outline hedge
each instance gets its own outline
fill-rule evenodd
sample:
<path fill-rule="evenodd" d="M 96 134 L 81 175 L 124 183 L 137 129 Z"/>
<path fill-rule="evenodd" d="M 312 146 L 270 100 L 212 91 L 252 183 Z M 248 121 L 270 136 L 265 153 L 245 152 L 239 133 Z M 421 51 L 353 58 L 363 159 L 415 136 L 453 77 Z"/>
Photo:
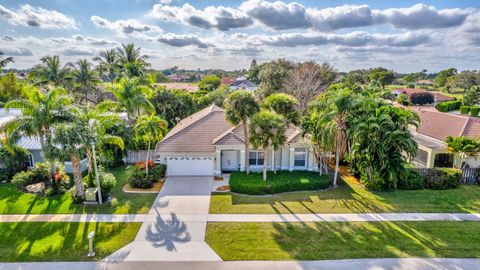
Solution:
<path fill-rule="evenodd" d="M 423 179 L 425 188 L 430 189 L 440 190 L 449 189 L 455 188 L 460 185 L 460 183 L 462 172 L 460 169 L 448 168 L 417 168 L 415 169 L 410 169 L 414 172 L 418 173 Z"/>
<path fill-rule="evenodd" d="M 455 100 L 454 101 L 450 101 L 438 103 L 436 106 L 437 110 L 441 112 L 447 112 L 457 110 L 459 109 L 462 103 L 461 101 Z"/>
<path fill-rule="evenodd" d="M 466 115 L 468 115 L 470 110 L 470 106 L 461 106 L 460 109 L 460 113 Z"/>
<path fill-rule="evenodd" d="M 243 172 L 233 172 L 230 177 L 229 181 L 230 189 L 233 192 L 254 195 L 263 195 L 295 191 L 312 190 L 318 190 L 327 188 L 332 184 L 328 176 L 319 176 L 318 172 L 300 171 L 295 171 L 291 172 L 287 171 L 277 171 L 277 174 L 273 174 L 273 172 L 269 171 L 267 181 L 263 181 L 262 177 L 262 173 L 251 173 L 248 175 Z"/>
<path fill-rule="evenodd" d="M 414 104 L 415 105 L 419 105 L 430 104 L 434 103 L 434 98 L 433 94 L 426 92 L 422 93 L 412 93 L 409 98 L 410 103 Z"/>
<path fill-rule="evenodd" d="M 470 108 L 470 112 L 471 116 L 476 117 L 478 116 L 480 111 L 480 107 L 478 106 L 473 106 L 471 107 Z"/>

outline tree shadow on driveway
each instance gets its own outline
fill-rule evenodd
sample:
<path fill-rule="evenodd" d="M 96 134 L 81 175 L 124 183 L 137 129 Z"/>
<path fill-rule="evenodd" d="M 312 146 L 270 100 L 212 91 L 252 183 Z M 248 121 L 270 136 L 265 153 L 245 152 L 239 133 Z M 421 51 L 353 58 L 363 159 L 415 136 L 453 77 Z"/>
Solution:
<path fill-rule="evenodd" d="M 164 247 L 169 251 L 176 251 L 175 243 L 182 243 L 189 242 L 191 239 L 190 233 L 187 230 L 187 226 L 184 222 L 179 220 L 176 214 L 170 212 L 170 219 L 163 219 L 158 211 L 156 210 L 157 214 L 156 221 L 152 224 L 148 225 L 146 235 L 146 240 L 151 242 L 153 246 L 157 248 Z"/>

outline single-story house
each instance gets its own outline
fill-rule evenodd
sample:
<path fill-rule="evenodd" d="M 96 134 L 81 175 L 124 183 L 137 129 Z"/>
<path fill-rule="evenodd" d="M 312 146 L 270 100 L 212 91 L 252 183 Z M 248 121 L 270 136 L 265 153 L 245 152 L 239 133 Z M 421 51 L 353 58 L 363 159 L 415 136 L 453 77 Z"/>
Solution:
<path fill-rule="evenodd" d="M 233 126 L 225 119 L 225 110 L 215 105 L 212 105 L 182 120 L 157 144 L 155 155 L 158 162 L 167 164 L 167 175 L 202 175 L 206 176 L 219 175 L 223 172 L 240 171 L 245 171 L 245 162 L 244 139 L 242 126 Z M 319 170 L 309 143 L 302 138 L 301 133 L 297 128 L 291 127 L 286 130 L 287 142 L 281 148 L 276 151 L 269 150 L 268 169 L 272 170 L 274 165 L 277 170 Z M 248 162 L 252 171 L 261 171 L 265 157 L 263 150 L 259 149 L 250 149 Z"/>
<path fill-rule="evenodd" d="M 222 85 L 226 85 L 228 86 L 232 84 L 236 79 L 235 77 L 225 76 L 224 75 L 221 79 L 221 83 Z"/>
<path fill-rule="evenodd" d="M 411 94 L 418 93 L 427 93 L 427 92 L 432 94 L 434 98 L 434 104 L 441 102 L 450 101 L 455 99 L 452 97 L 447 96 L 439 92 L 435 91 L 429 91 L 425 89 L 419 88 L 404 88 L 400 89 L 396 89 L 392 91 L 392 93 L 397 99 L 399 95 L 404 94 L 408 96 L 409 98 Z"/>
<path fill-rule="evenodd" d="M 230 89 L 233 90 L 239 90 L 237 89 L 245 90 L 251 92 L 253 92 L 257 90 L 258 89 L 258 85 L 255 83 L 250 81 L 243 77 L 240 77 L 230 84 Z"/>
<path fill-rule="evenodd" d="M 29 167 L 33 167 L 37 163 L 42 163 L 45 161 L 42 156 L 42 150 L 39 138 L 35 137 L 23 136 L 17 141 L 16 145 L 27 150 L 30 154 Z M 8 122 L 13 120 L 22 113 L 17 109 L 8 109 L 0 108 L 0 127 L 1 127 Z M 73 173 L 73 168 L 71 162 L 68 161 L 64 163 L 65 168 L 65 172 L 69 173 Z M 83 173 L 87 168 L 87 159 L 83 159 L 81 162 L 81 169 Z M 2 144 L 0 141 L 0 148 L 3 148 Z"/>
<path fill-rule="evenodd" d="M 177 89 L 185 91 L 191 93 L 197 92 L 199 89 L 198 84 L 195 84 L 183 82 L 169 82 L 165 83 L 158 83 L 157 85 L 165 87 L 168 90 L 172 90 Z"/>
<path fill-rule="evenodd" d="M 480 167 L 480 158 L 471 157 L 469 158 L 463 158 L 447 151 L 447 146 L 445 142 L 447 136 L 451 136 L 456 137 L 463 136 L 480 139 L 480 119 L 478 118 L 461 115 L 457 115 L 418 108 L 414 110 L 418 113 L 420 120 L 420 125 L 416 131 L 412 128 L 411 132 L 418 145 L 418 150 L 417 155 L 412 162 L 415 166 L 428 168 L 439 167 L 452 167 L 461 168 L 465 161 L 469 167 Z"/>

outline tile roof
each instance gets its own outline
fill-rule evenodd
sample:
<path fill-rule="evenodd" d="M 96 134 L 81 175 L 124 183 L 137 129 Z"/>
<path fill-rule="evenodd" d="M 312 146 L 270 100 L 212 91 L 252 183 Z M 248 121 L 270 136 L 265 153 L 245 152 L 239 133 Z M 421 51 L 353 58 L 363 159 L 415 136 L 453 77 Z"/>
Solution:
<path fill-rule="evenodd" d="M 417 109 L 416 111 L 420 118 L 420 125 L 416 132 L 439 140 L 444 141 L 448 135 L 454 137 L 465 136 L 480 139 L 480 119 L 472 117 L 432 111 L 428 110 Z"/>
<path fill-rule="evenodd" d="M 214 139 L 212 143 L 218 145 L 239 144 L 239 143 L 243 144 L 244 142 L 243 125 L 239 125 L 236 127 L 234 127 L 228 130 L 224 133 Z M 286 131 L 285 135 L 286 135 L 287 139 L 286 143 L 291 143 L 298 142 L 299 136 L 301 132 L 297 127 L 293 126 L 289 126 Z"/>

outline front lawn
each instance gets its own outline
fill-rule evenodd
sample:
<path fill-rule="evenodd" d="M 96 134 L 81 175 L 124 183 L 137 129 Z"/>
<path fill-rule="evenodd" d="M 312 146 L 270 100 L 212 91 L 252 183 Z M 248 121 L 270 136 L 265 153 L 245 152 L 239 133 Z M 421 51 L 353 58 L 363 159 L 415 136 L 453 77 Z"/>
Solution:
<path fill-rule="evenodd" d="M 47 197 L 36 196 L 32 194 L 24 193 L 16 189 L 14 185 L 10 184 L 0 184 L 0 214 L 58 214 L 81 213 L 123 214 L 131 213 L 136 214 L 140 214 L 147 213 L 157 194 L 141 194 L 125 193 L 122 187 L 126 185 L 127 177 L 124 165 L 113 169 L 105 171 L 110 172 L 116 177 L 117 183 L 113 190 L 113 197 L 112 202 L 99 206 L 85 206 L 82 204 L 73 204 L 71 196 L 67 193 L 63 195 Z"/>
<path fill-rule="evenodd" d="M 210 213 L 219 214 L 248 214 L 305 213 L 350 213 L 415 212 L 468 212 L 480 213 L 480 185 L 463 185 L 455 189 L 447 190 L 399 190 L 391 192 L 375 192 L 367 190 L 352 177 L 345 177 L 339 184 L 338 188 L 321 191 L 310 191 L 281 194 L 269 196 L 250 196 L 227 193 L 216 193 L 211 196 Z"/>
<path fill-rule="evenodd" d="M 5 262 L 53 261 L 80 261 L 99 260 L 109 255 L 124 246 L 133 241 L 142 223 L 78 223 L 56 222 L 43 223 L 41 222 L 21 222 L 19 223 L 0 223 L 0 261 Z M 88 235 L 91 231 L 95 231 L 94 244 L 94 250 L 97 256 L 92 259 L 87 257 L 88 249 Z"/>
<path fill-rule="evenodd" d="M 310 260 L 333 259 L 362 258 L 432 257 L 463 258 L 480 258 L 480 245 L 479 222 L 334 222 L 312 223 L 208 223 L 206 241 L 223 260 Z"/>
<path fill-rule="evenodd" d="M 248 175 L 244 172 L 232 172 L 229 181 L 230 188 L 232 192 L 255 195 L 261 195 L 295 191 L 324 189 L 330 186 L 330 179 L 326 176 L 319 176 L 319 174 L 315 172 L 305 171 L 277 171 L 276 175 L 270 171 L 268 174 L 268 178 L 265 182 L 262 178 L 262 173 L 255 173 L 253 172 Z"/>

